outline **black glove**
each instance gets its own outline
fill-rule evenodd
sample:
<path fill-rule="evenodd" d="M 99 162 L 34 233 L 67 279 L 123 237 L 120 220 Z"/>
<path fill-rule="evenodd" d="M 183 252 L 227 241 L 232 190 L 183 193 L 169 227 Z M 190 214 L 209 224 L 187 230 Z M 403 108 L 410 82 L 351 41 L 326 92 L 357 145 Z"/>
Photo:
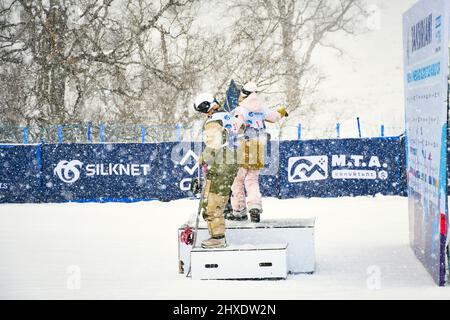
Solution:
<path fill-rule="evenodd" d="M 195 196 L 201 192 L 200 188 L 201 190 L 200 182 L 198 178 L 193 178 L 191 183 L 190 190 Z"/>

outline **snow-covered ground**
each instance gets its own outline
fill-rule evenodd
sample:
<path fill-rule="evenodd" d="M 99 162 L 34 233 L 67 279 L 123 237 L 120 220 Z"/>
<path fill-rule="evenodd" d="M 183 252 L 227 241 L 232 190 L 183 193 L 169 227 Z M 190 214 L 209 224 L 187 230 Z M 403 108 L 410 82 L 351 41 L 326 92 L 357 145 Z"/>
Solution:
<path fill-rule="evenodd" d="M 9 204 L 0 206 L 0 298 L 63 299 L 97 298 L 150 299 L 341 299 L 450 298 L 450 288 L 438 288 L 414 255 L 408 245 L 408 224 L 407 201 L 404 197 L 369 197 L 328 199 L 303 199 L 281 200 L 270 198 L 264 200 L 265 212 L 264 217 L 316 217 L 316 247 L 317 269 L 315 274 L 290 276 L 286 281 L 194 281 L 178 273 L 177 248 L 177 228 L 196 211 L 197 201 L 181 200 L 167 203 L 159 202 L 88 204 Z"/>

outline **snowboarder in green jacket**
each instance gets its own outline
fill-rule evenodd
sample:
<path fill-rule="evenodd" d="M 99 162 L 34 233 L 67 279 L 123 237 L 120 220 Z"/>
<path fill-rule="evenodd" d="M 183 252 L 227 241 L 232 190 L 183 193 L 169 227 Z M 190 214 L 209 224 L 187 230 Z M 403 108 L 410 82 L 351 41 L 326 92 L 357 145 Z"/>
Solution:
<path fill-rule="evenodd" d="M 230 114 L 223 110 L 212 94 L 201 94 L 195 98 L 194 106 L 195 110 L 204 114 L 207 118 L 204 123 L 203 130 L 205 148 L 200 157 L 199 161 L 199 165 L 205 163 L 207 167 L 205 188 L 202 206 L 202 215 L 207 223 L 210 238 L 202 242 L 202 248 L 217 248 L 226 247 L 224 210 L 229 199 L 231 187 L 238 169 L 237 158 L 236 134 L 233 130 L 233 120 Z"/>

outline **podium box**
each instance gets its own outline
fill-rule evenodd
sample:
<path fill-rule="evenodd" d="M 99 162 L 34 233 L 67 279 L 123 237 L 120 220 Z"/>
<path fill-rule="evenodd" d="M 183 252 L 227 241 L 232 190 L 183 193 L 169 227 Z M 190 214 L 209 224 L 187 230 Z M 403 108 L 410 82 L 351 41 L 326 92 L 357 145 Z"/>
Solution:
<path fill-rule="evenodd" d="M 307 273 L 313 273 L 315 270 L 315 253 L 314 236 L 315 218 L 309 218 L 307 219 L 289 219 L 263 220 L 259 223 L 253 223 L 249 221 L 226 221 L 226 238 L 229 246 L 250 245 L 254 246 L 280 244 L 287 243 L 286 255 L 287 257 L 287 271 L 292 274 Z M 184 228 L 187 226 L 194 228 L 195 223 L 190 221 L 178 229 L 178 244 L 179 272 L 183 274 L 187 272 L 190 264 L 192 245 L 187 245 L 180 240 L 180 236 Z M 199 225 L 196 247 L 200 247 L 202 241 L 209 238 L 208 230 L 205 222 L 202 220 Z M 239 264 L 239 260 L 235 260 L 235 264 Z"/>
<path fill-rule="evenodd" d="M 215 249 L 205 249 L 197 247 L 191 250 L 191 275 L 193 280 L 209 280 L 216 279 L 220 280 L 231 279 L 286 279 L 287 275 L 287 250 L 288 244 L 269 244 L 247 245 L 230 245 L 225 248 Z"/>

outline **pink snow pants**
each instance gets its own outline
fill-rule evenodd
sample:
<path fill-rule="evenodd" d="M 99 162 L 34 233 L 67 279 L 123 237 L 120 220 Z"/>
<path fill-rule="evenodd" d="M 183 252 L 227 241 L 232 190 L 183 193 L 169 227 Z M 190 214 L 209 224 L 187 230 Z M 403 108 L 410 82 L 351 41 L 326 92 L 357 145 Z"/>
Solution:
<path fill-rule="evenodd" d="M 261 195 L 259 185 L 259 176 L 260 170 L 247 169 L 240 167 L 236 176 L 233 184 L 231 188 L 232 192 L 231 203 L 233 210 L 240 211 L 246 208 L 245 195 L 245 191 L 247 191 L 247 197 L 248 195 L 247 203 L 250 208 L 253 204 L 259 207 L 261 206 Z"/>

